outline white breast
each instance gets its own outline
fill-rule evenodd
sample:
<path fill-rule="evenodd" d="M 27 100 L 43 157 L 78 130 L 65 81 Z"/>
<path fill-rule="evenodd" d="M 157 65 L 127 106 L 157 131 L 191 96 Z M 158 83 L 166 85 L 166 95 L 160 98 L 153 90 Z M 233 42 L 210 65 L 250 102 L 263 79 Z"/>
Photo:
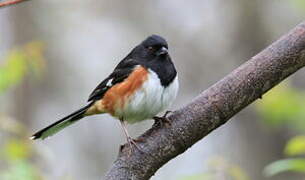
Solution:
<path fill-rule="evenodd" d="M 142 86 L 134 95 L 128 97 L 128 98 L 125 102 L 125 106 L 121 109 L 115 112 L 115 115 L 119 117 L 123 117 L 125 121 L 129 123 L 133 123 L 147 119 L 149 119 L 156 115 L 160 112 L 164 110 L 170 105 L 172 104 L 175 99 L 177 95 L 178 89 L 178 78 L 177 76 L 171 84 L 165 88 L 162 86 L 157 74 L 151 70 L 149 70 L 148 79 Z"/>

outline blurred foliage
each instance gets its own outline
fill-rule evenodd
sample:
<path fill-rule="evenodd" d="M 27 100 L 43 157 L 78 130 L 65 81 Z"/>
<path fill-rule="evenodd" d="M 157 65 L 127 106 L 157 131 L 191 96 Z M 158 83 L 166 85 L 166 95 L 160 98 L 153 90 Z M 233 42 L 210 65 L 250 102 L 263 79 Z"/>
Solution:
<path fill-rule="evenodd" d="M 189 176 L 182 178 L 178 180 L 250 180 L 250 179 L 246 173 L 238 166 L 234 164 L 228 162 L 224 159 L 220 157 L 215 157 L 217 158 L 212 158 L 208 164 L 209 170 L 208 172 Z"/>
<path fill-rule="evenodd" d="M 5 64 L 1 65 L 0 68 L 0 94 L 2 93 L 10 87 L 20 83 L 27 74 L 31 73 L 36 77 L 40 77 L 45 68 L 45 62 L 43 54 L 43 45 L 41 42 L 35 41 L 36 42 L 31 42 L 27 44 L 20 48 L 10 51 L 5 59 Z"/>
<path fill-rule="evenodd" d="M 17 143 L 19 144 L 14 144 L 14 147 L 9 147 L 13 145 L 12 144 L 8 144 L 3 147 L 6 148 L 12 148 L 14 149 L 10 149 L 10 154 L 3 154 L 5 155 L 3 156 L 7 158 L 1 158 L 1 160 L 5 161 L 5 163 L 7 166 L 7 168 L 2 168 L 4 169 L 0 171 L 0 179 L 3 180 L 38 180 L 43 178 L 39 175 L 37 168 L 38 170 L 38 168 L 31 163 L 28 159 L 31 156 L 19 157 L 20 154 L 14 154 L 19 152 L 20 153 L 22 149 L 27 149 L 28 147 L 27 145 L 22 142 Z"/>
<path fill-rule="evenodd" d="M 293 158 L 289 159 L 285 159 L 276 161 L 267 166 L 264 170 L 264 174 L 267 176 L 272 176 L 278 174 L 282 172 L 292 171 L 293 172 L 300 172 L 305 173 L 305 159 L 303 158 Z"/>
<path fill-rule="evenodd" d="M 292 156 L 297 155 L 304 155 L 305 153 L 305 136 L 296 136 L 289 140 L 285 148 L 285 151 L 284 151 L 286 155 Z"/>
<path fill-rule="evenodd" d="M 272 163 L 265 168 L 264 173 L 267 176 L 272 176 L 277 174 L 280 173 L 288 171 L 303 173 L 305 174 L 305 158 L 289 158 L 287 159 L 279 160 Z M 286 145 L 284 153 L 288 156 L 305 155 L 305 136 L 296 136 L 289 140 L 287 144 Z"/>
<path fill-rule="evenodd" d="M 292 1 L 292 5 L 299 9 L 303 12 L 305 12 L 305 1 L 303 0 L 292 0 L 291 3 Z"/>
<path fill-rule="evenodd" d="M 27 137 L 29 133 L 26 130 L 25 126 L 13 118 L 11 118 L 4 114 L 0 114 L 0 133 L 1 137 L 0 146 L 0 180 L 41 180 L 42 178 L 39 168 L 33 162 L 33 157 L 37 155 L 37 154 L 33 145 Z M 9 52 L 7 56 L 4 60 L 4 64 L 0 66 L 0 94 L 6 92 L 10 87 L 21 83 L 25 76 L 31 73 L 36 77 L 40 77 L 45 68 L 45 62 L 43 54 L 43 46 L 41 42 L 31 42 L 21 47 Z"/>
<path fill-rule="evenodd" d="M 0 154 L 0 180 L 38 180 L 53 179 L 55 178 L 48 178 L 43 172 L 42 167 L 48 167 L 48 163 L 50 159 L 50 153 L 45 149 L 41 147 L 37 147 L 35 142 L 29 139 L 29 133 L 24 125 L 17 121 L 12 118 L 9 118 L 4 115 L 0 115 Z M 65 180 L 73 180 L 70 176 L 65 175 L 55 179 Z"/>
<path fill-rule="evenodd" d="M 36 148 L 31 140 L 28 139 L 29 133 L 25 126 L 13 118 L 5 114 L 0 114 L 0 180 L 39 180 L 46 179 L 42 175 L 42 171 L 38 163 L 34 162 L 36 156 L 42 161 L 45 161 L 42 155 L 41 148 Z M 15 86 L 21 83 L 27 75 L 38 78 L 41 76 L 45 69 L 45 60 L 43 54 L 43 44 L 40 42 L 34 41 L 36 42 L 31 42 L 17 49 L 10 51 L 4 59 L 4 64 L 0 65 L 0 94 L 5 93 L 10 87 Z M 62 179 L 68 179 L 67 177 Z"/>
<path fill-rule="evenodd" d="M 2 134 L 1 138 L 2 140 L 0 143 L 0 180 L 41 180 L 42 178 L 39 172 L 41 172 L 38 167 L 38 165 L 33 163 L 33 157 L 37 155 L 37 151 L 33 150 L 35 149 L 31 141 L 27 138 L 28 134 L 25 130 L 26 128 L 20 123 L 12 118 L 9 118 L 4 115 L 0 116 L 0 133 Z"/>
<path fill-rule="evenodd" d="M 256 105 L 259 115 L 261 116 L 265 123 L 273 127 L 282 127 L 284 124 L 286 128 L 287 127 L 301 131 L 305 131 L 305 92 L 293 88 L 287 83 L 282 83 L 273 89 L 268 92 L 263 96 L 263 100 L 259 101 Z"/>
<path fill-rule="evenodd" d="M 36 158 L 40 162 L 47 164 L 45 157 L 49 154 L 44 153 L 42 148 L 36 148 L 35 144 L 29 138 L 29 133 L 24 125 L 17 120 L 7 115 L 0 111 L 0 180 L 39 180 L 46 179 L 45 175 L 43 176 L 41 167 L 42 165 L 35 162 Z M 41 76 L 45 69 L 46 63 L 43 53 L 43 43 L 35 41 L 36 42 L 31 42 L 17 49 L 10 51 L 4 60 L 4 64 L 0 66 L 0 94 L 6 92 L 10 87 L 15 86 L 21 83 L 27 75 L 38 78 Z M 71 180 L 71 177 L 63 177 L 64 180 Z"/>
<path fill-rule="evenodd" d="M 305 91 L 301 91 L 294 88 L 289 85 L 289 83 L 282 83 L 273 89 L 263 96 L 263 100 L 257 103 L 256 106 L 259 113 L 262 118 L 267 125 L 271 125 L 273 127 L 288 127 L 292 130 L 302 133 L 305 133 Z M 284 149 L 284 154 L 290 158 L 276 161 L 267 166 L 264 170 L 264 174 L 267 176 L 272 176 L 280 173 L 289 171 L 294 172 L 305 173 L 305 158 L 300 157 L 296 158 L 292 156 L 305 156 L 305 135 L 300 135 L 292 138 L 288 141 Z"/>

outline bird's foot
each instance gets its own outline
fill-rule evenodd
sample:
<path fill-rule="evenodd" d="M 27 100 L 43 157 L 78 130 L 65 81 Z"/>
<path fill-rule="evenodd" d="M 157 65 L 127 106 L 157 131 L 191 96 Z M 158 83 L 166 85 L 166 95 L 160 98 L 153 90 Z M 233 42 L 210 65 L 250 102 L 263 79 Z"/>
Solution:
<path fill-rule="evenodd" d="M 123 128 L 125 136 L 127 140 L 129 147 L 129 155 L 131 155 L 132 151 L 133 153 L 135 149 L 134 148 L 138 149 L 141 152 L 145 152 L 137 145 L 136 141 L 139 142 L 143 141 L 144 140 L 140 138 L 136 140 L 132 139 L 127 130 L 125 122 L 126 121 L 120 120 L 122 128 Z M 120 152 L 122 152 L 125 147 L 126 144 L 122 145 L 120 148 Z"/>
<path fill-rule="evenodd" d="M 129 138 L 128 136 L 127 141 L 129 147 L 128 150 L 129 150 L 128 154 L 129 156 L 136 151 L 135 150 L 136 148 L 139 152 L 144 153 L 144 151 L 139 147 L 137 143 L 140 143 L 144 141 L 142 138 L 134 139 L 133 140 L 130 136 Z M 125 148 L 127 144 L 123 144 L 125 145 L 121 145 L 120 150 L 122 152 L 124 148 Z"/>
<path fill-rule="evenodd" d="M 171 121 L 169 120 L 167 116 L 169 116 L 167 115 L 173 112 L 171 111 L 166 111 L 164 115 L 160 117 L 156 116 L 153 117 L 153 118 L 155 121 L 155 125 L 160 125 L 162 127 L 167 125 L 171 125 Z"/>

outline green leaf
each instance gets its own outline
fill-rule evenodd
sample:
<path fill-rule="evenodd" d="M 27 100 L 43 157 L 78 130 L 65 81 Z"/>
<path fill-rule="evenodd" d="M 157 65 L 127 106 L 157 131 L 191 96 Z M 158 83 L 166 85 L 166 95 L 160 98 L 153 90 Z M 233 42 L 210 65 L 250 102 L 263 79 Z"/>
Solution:
<path fill-rule="evenodd" d="M 20 82 L 26 73 L 27 72 L 27 68 L 25 60 L 25 57 L 23 53 L 19 51 L 12 51 L 8 58 L 6 70 L 7 70 L 7 74 L 9 81 L 10 79 L 10 84 L 14 85 Z"/>
<path fill-rule="evenodd" d="M 258 112 L 266 124 L 276 127 L 288 126 L 296 130 L 305 131 L 305 91 L 300 91 L 291 87 L 288 83 L 282 83 L 267 93 L 263 96 L 263 100 L 257 102 L 256 107 Z"/>
<path fill-rule="evenodd" d="M 8 74 L 6 69 L 5 68 L 1 68 L 0 66 L 0 93 L 4 91 L 9 85 L 10 83 L 8 78 L 7 75 Z"/>
<path fill-rule="evenodd" d="M 7 57 L 5 59 L 5 64 L 1 65 L 0 68 L 0 93 L 10 87 L 20 83 L 26 75 L 28 75 L 30 72 L 37 77 L 41 77 L 39 76 L 44 72 L 45 66 L 45 60 L 43 54 L 43 46 L 42 42 L 34 41 L 27 44 L 23 47 L 16 50 L 12 50 L 12 51 L 8 53 Z"/>
<path fill-rule="evenodd" d="M 305 1 L 303 0 L 292 0 L 291 2 L 293 6 L 294 6 L 299 9 L 303 12 L 305 11 Z"/>
<path fill-rule="evenodd" d="M 248 180 L 250 179 L 244 171 L 239 167 L 235 165 L 231 165 L 233 166 L 228 169 L 229 173 L 234 179 L 235 180 Z"/>
<path fill-rule="evenodd" d="M 305 159 L 301 158 L 295 158 L 293 159 L 289 159 L 279 160 L 272 163 L 267 166 L 264 170 L 264 174 L 267 176 L 272 176 L 283 172 L 290 171 L 296 172 L 305 173 Z"/>
<path fill-rule="evenodd" d="M 29 144 L 23 141 L 15 139 L 10 139 L 6 145 L 5 143 L 4 150 L 4 154 L 8 160 L 13 161 L 25 159 L 29 157 L 31 152 L 31 149 Z"/>
<path fill-rule="evenodd" d="M 35 76 L 36 77 L 40 77 L 43 73 L 45 69 L 46 64 L 45 63 L 46 61 L 43 54 L 44 50 L 44 48 L 43 43 L 42 43 L 38 41 L 34 41 L 27 44 L 26 45 L 24 49 L 25 49 L 26 58 L 28 63 L 29 68 Z"/>
<path fill-rule="evenodd" d="M 286 146 L 284 151 L 286 155 L 294 156 L 295 155 L 300 155 L 305 154 L 305 136 L 297 136 L 289 140 Z"/>
<path fill-rule="evenodd" d="M 20 161 L 16 161 L 12 164 L 10 166 L 8 170 L 0 172 L 0 179 L 3 180 L 41 180 L 41 179 L 38 175 L 36 169 L 29 163 L 27 161 L 19 160 Z"/>

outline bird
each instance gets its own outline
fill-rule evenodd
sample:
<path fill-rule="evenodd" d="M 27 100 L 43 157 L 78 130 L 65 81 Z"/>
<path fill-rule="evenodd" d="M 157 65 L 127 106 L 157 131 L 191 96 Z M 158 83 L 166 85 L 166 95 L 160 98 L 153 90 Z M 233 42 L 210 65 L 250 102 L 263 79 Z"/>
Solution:
<path fill-rule="evenodd" d="M 155 115 L 165 110 L 173 103 L 177 95 L 179 87 L 177 71 L 171 58 L 168 51 L 168 43 L 164 38 L 158 35 L 150 35 L 133 49 L 126 57 L 122 59 L 114 69 L 113 72 L 98 85 L 89 96 L 87 105 L 61 119 L 37 132 L 31 136 L 31 140 L 40 139 L 44 139 L 55 134 L 65 128 L 77 122 L 81 119 L 88 116 L 107 113 L 119 120 L 129 145 L 136 144 L 127 131 L 127 123 L 132 124 L 149 119 L 162 120 L 167 121 L 168 110 L 162 118 Z"/>

